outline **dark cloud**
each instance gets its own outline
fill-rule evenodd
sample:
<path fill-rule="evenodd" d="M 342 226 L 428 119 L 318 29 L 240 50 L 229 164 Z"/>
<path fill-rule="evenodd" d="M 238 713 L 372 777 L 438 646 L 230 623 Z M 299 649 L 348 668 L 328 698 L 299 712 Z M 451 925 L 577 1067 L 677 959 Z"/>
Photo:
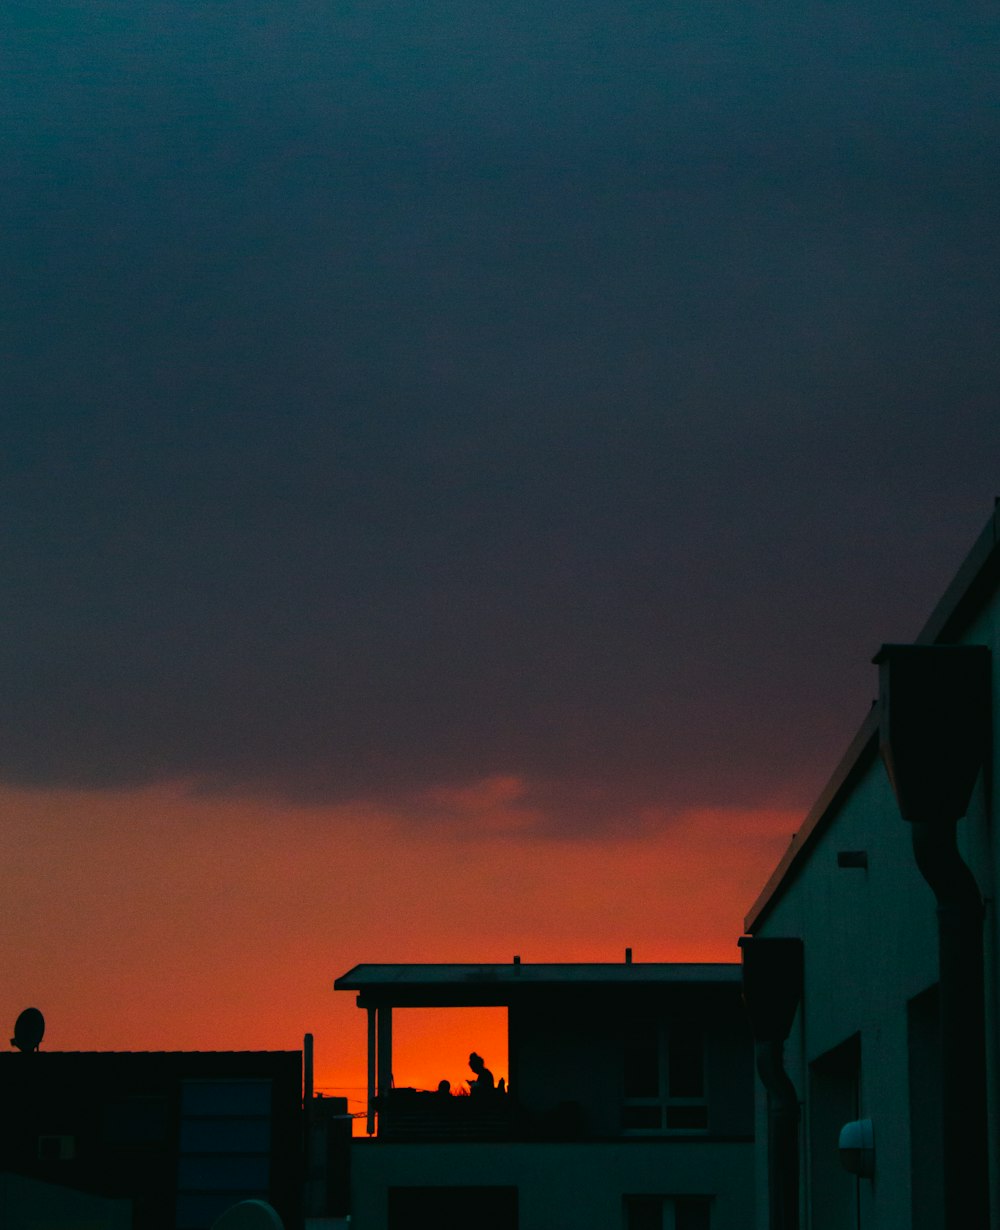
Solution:
<path fill-rule="evenodd" d="M 656 799 L 678 804 L 808 800 L 863 714 L 873 684 L 868 658 L 881 640 L 912 636 L 989 509 L 997 452 L 997 19 L 983 7 L 940 18 L 917 6 L 608 4 L 309 4 L 280 6 L 22 6 L 9 22 L 4 195 L 3 558 L 7 611 L 0 704 L 0 771 L 10 782 L 116 784 L 179 775 L 304 798 L 409 797 L 435 784 L 520 774 L 546 807 L 592 821 Z"/>

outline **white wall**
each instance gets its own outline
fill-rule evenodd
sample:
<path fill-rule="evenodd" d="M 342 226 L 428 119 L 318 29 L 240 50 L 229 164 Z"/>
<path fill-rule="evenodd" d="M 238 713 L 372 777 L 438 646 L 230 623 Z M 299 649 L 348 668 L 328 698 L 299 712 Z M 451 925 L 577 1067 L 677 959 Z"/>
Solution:
<path fill-rule="evenodd" d="M 389 1186 L 482 1185 L 511 1185 L 519 1187 L 519 1230 L 622 1230 L 624 1194 L 715 1194 L 712 1230 L 745 1230 L 751 1224 L 753 1145 L 686 1142 L 664 1144 L 640 1142 L 552 1144 L 526 1143 L 397 1144 L 357 1140 L 352 1151 L 352 1189 L 356 1196 L 352 1210 L 352 1230 L 384 1230 Z"/>
<path fill-rule="evenodd" d="M 821 1230 L 823 1215 L 810 1216 L 807 1197 L 811 1146 L 808 1065 L 856 1032 L 861 1036 L 861 1115 L 874 1121 L 877 1169 L 873 1179 L 859 1181 L 858 1219 L 863 1230 L 894 1230 L 911 1225 L 907 1003 L 938 979 L 936 907 L 933 894 L 916 869 L 910 842 L 910 827 L 901 818 L 881 760 L 876 757 L 812 847 L 801 869 L 787 881 L 755 934 L 766 937 L 795 936 L 804 940 L 805 992 L 786 1050 L 788 1070 L 805 1105 L 802 1146 L 803 1230 Z M 999 931 L 994 895 L 998 874 L 990 785 L 1000 768 L 1000 641 L 996 599 L 963 636 L 963 642 L 993 646 L 994 744 L 991 769 L 979 781 L 967 817 L 959 823 L 959 843 L 986 899 L 987 1035 L 992 1128 L 991 1157 L 997 1160 L 1000 1068 L 997 1061 Z M 758 1080 L 756 1178 L 761 1195 L 755 1224 L 759 1230 L 767 1227 L 764 1097 Z M 866 850 L 868 870 L 837 867 L 838 850 Z M 1000 1208 L 993 1174 L 994 1213 Z"/>

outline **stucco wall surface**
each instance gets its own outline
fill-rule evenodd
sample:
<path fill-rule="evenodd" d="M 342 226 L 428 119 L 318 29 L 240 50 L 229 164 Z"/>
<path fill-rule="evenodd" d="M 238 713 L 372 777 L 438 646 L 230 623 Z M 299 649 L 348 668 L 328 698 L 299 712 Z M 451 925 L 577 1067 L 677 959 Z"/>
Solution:
<path fill-rule="evenodd" d="M 386 1230 L 387 1191 L 390 1186 L 511 1185 L 519 1188 L 519 1230 L 622 1230 L 624 1194 L 692 1195 L 713 1193 L 712 1230 L 746 1230 L 752 1219 L 753 1144 L 654 1143 L 514 1144 L 394 1144 L 358 1140 L 352 1153 L 352 1186 L 355 1196 L 352 1219 L 353 1230 Z"/>
<path fill-rule="evenodd" d="M 938 981 L 936 902 L 915 865 L 909 826 L 901 817 L 884 767 L 877 756 L 816 830 L 807 856 L 786 875 L 754 933 L 763 937 L 800 937 L 804 942 L 805 980 L 803 1000 L 786 1047 L 787 1068 L 803 1105 L 802 1155 L 803 1230 L 823 1230 L 824 1212 L 811 1206 L 811 1169 L 817 1148 L 836 1151 L 836 1139 L 818 1141 L 812 1137 L 809 1066 L 854 1035 L 860 1035 L 860 1115 L 874 1121 L 876 1174 L 857 1183 L 856 1223 L 866 1230 L 894 1230 L 914 1224 L 911 1187 L 908 1003 Z M 993 791 L 1000 763 L 1000 616 L 996 591 L 962 632 L 961 643 L 990 645 L 993 651 L 993 743 L 988 763 L 975 788 L 968 813 L 958 826 L 960 850 L 974 872 L 985 902 L 985 972 L 992 1159 L 1000 1155 L 1000 1065 L 998 1061 L 998 962 L 1000 929 L 994 897 L 998 876 Z M 766 1117 L 764 1092 L 758 1080 L 756 1181 L 760 1192 L 766 1192 Z M 837 866 L 840 851 L 864 851 L 868 868 Z M 767 1228 L 766 1199 L 760 1200 L 755 1221 L 758 1230 Z M 994 1217 L 999 1209 L 997 1173 L 993 1175 Z M 857 1182 L 844 1171 L 844 1183 Z"/>

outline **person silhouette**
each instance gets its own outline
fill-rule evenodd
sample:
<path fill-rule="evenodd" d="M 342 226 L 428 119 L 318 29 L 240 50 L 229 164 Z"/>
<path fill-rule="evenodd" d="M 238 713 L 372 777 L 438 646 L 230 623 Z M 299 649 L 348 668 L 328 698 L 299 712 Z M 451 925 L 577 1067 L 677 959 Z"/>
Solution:
<path fill-rule="evenodd" d="M 493 1074 L 486 1066 L 484 1060 L 477 1053 L 471 1052 L 468 1062 L 470 1068 L 476 1075 L 475 1079 L 466 1081 L 470 1086 L 470 1093 L 475 1094 L 491 1093 L 495 1090 L 495 1084 Z"/>

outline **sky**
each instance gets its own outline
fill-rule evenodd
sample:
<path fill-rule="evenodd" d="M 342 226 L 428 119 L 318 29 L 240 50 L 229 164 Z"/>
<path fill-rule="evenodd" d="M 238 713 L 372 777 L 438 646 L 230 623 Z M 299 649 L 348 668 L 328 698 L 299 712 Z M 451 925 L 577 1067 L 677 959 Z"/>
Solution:
<path fill-rule="evenodd" d="M 986 519 L 998 490 L 1000 18 L 995 5 L 771 0 L 738 4 L 660 0 L 285 0 L 281 5 L 180 0 L 21 0 L 0 14 L 0 553 L 0 822 L 3 834 L 0 1015 L 41 1007 L 50 1048 L 296 1047 L 315 1033 L 319 1084 L 359 1099 L 364 1015 L 331 982 L 358 962 L 623 960 L 734 960 L 743 916 L 865 714 L 877 686 L 870 658 L 882 642 L 913 638 Z M 410 1045 L 416 1080 L 465 1079 L 464 1054 L 502 1045 L 494 1026 L 469 1024 Z"/>

